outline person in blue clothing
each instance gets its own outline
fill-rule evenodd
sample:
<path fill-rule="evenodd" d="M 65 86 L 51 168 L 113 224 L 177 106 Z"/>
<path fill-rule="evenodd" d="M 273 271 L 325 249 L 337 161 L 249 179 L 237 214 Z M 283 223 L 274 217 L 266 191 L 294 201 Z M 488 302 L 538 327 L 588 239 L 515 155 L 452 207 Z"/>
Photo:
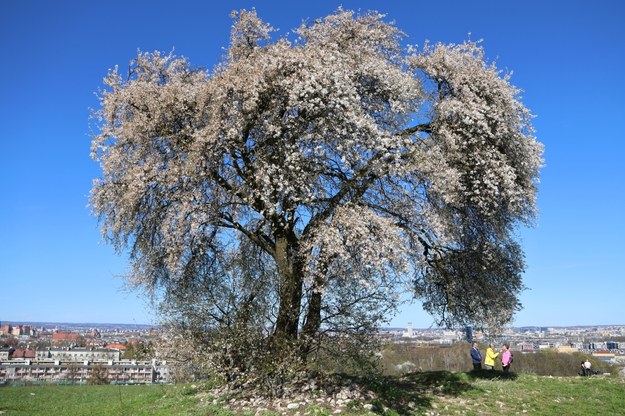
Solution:
<path fill-rule="evenodd" d="M 473 342 L 472 347 L 470 353 L 472 361 L 473 366 L 473 370 L 481 370 L 482 356 L 478 348 L 478 346 L 477 342 Z"/>

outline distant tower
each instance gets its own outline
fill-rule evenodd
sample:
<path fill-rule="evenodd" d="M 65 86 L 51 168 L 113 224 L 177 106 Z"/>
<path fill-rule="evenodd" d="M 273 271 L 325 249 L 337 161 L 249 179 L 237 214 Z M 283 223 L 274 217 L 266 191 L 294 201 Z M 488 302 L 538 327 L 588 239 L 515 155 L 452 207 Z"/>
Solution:
<path fill-rule="evenodd" d="M 472 327 L 470 326 L 466 326 L 465 329 L 465 335 L 468 342 L 469 340 L 469 342 L 473 340 L 473 336 Z"/>
<path fill-rule="evenodd" d="M 409 337 L 413 337 L 413 329 L 412 324 L 410 321 L 407 325 L 407 336 Z"/>

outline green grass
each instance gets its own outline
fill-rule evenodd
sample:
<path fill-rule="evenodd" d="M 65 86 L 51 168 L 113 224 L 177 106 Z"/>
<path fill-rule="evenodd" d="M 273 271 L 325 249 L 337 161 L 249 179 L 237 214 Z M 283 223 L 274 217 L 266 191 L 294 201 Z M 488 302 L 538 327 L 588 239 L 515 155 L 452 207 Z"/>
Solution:
<path fill-rule="evenodd" d="M 474 377 L 465 374 L 460 380 L 466 378 L 470 387 L 456 395 L 438 395 L 433 402 L 431 410 L 447 415 L 506 415 L 511 414 L 546 415 L 625 415 L 625 379 L 601 376 L 587 378 L 579 377 L 552 377 L 521 374 L 506 378 Z"/>
<path fill-rule="evenodd" d="M 378 399 L 372 402 L 376 413 L 391 415 L 585 415 L 593 414 L 612 415 L 625 415 L 625 380 L 621 378 L 599 376 L 586 378 L 578 377 L 549 377 L 526 374 L 512 374 L 505 378 L 501 373 L 456 373 L 440 371 L 415 373 L 402 378 L 393 377 L 362 381 L 364 387 L 377 393 Z M 218 405 L 213 405 L 209 387 L 186 385 L 148 385 L 126 386 L 115 385 L 93 386 L 46 386 L 0 387 L 0 416 L 35 415 L 54 416 L 79 415 L 125 416 L 146 415 L 188 415 L 229 416 L 237 414 L 254 415 L 254 411 L 241 411 L 237 413 L 223 409 Z M 363 415 L 374 413 L 363 408 L 365 403 L 353 402 L 341 410 L 341 415 Z M 299 410 L 300 414 L 332 415 L 335 409 L 326 409 L 315 403 L 308 408 Z M 276 415 L 268 411 L 265 415 Z"/>
<path fill-rule="evenodd" d="M 78 416 L 82 415 L 103 416 L 142 416 L 196 415 L 203 414 L 196 411 L 199 399 L 195 397 L 195 391 L 187 386 L 161 385 L 55 385 L 48 385 L 13 387 L 9 386 L 0 388 L 0 416 L 31 416 L 35 415 L 50 416 Z"/>

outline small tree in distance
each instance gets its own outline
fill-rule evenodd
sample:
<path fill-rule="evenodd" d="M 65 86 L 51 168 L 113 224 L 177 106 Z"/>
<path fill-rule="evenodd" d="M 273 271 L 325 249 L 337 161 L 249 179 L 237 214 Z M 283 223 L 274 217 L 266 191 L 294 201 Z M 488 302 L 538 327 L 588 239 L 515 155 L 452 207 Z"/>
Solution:
<path fill-rule="evenodd" d="M 93 365 L 93 367 L 87 379 L 87 384 L 91 385 L 95 385 L 110 384 L 110 381 L 108 377 L 108 370 L 104 366 L 100 364 Z"/>
<path fill-rule="evenodd" d="M 370 333 L 398 307 L 402 294 L 410 290 L 441 325 L 504 325 L 518 308 L 524 266 L 522 250 L 512 234 L 519 223 L 530 224 L 535 214 L 535 199 L 542 148 L 533 135 L 530 113 L 519 100 L 519 91 L 485 57 L 479 43 L 425 45 L 423 49 L 401 47 L 402 33 L 375 11 L 361 14 L 339 9 L 334 14 L 298 27 L 293 40 L 286 36 L 271 42 L 272 27 L 259 19 L 254 10 L 235 12 L 228 55 L 211 73 L 191 67 L 186 59 L 159 53 L 140 53 L 124 77 L 117 69 L 107 74 L 97 113 L 99 131 L 93 138 L 92 153 L 104 173 L 93 185 L 91 200 L 104 234 L 120 252 L 129 247 L 132 266 L 129 282 L 162 295 L 162 312 L 195 346 L 211 345 L 203 360 L 249 372 L 252 358 L 271 351 L 260 368 L 273 368 L 277 356 L 289 362 L 308 362 L 328 340 L 344 340 Z"/>

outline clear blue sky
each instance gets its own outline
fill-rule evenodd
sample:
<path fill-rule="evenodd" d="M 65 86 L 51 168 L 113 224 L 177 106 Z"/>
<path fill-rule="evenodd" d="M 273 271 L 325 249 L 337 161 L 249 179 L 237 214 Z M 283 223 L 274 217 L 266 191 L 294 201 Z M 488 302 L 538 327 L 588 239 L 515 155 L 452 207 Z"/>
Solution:
<path fill-rule="evenodd" d="M 547 146 L 538 202 L 540 214 L 536 227 L 519 231 L 528 264 L 524 280 L 529 289 L 520 296 L 525 308 L 517 315 L 514 326 L 625 324 L 625 238 L 625 167 L 625 3 L 620 0 L 516 1 L 323 1 L 165 1 L 151 0 L 63 1 L 0 1 L 0 321 L 39 321 L 153 323 L 153 317 L 140 296 L 124 291 L 123 275 L 128 262 L 102 242 L 97 221 L 87 206 L 91 181 L 99 175 L 98 165 L 90 159 L 89 109 L 97 106 L 95 93 L 108 69 L 118 64 L 124 70 L 137 51 L 161 51 L 187 56 L 194 65 L 212 68 L 228 43 L 231 9 L 255 7 L 259 15 L 283 33 L 299 25 L 302 20 L 325 16 L 342 4 L 344 8 L 382 11 L 410 36 L 408 42 L 422 45 L 424 41 L 458 43 L 468 38 L 482 39 L 488 57 L 513 72 L 512 82 L 524 90 L 523 101 L 535 114 L 538 139 Z M 418 305 L 406 309 L 391 321 L 396 326 L 429 327 L 433 321 Z"/>

